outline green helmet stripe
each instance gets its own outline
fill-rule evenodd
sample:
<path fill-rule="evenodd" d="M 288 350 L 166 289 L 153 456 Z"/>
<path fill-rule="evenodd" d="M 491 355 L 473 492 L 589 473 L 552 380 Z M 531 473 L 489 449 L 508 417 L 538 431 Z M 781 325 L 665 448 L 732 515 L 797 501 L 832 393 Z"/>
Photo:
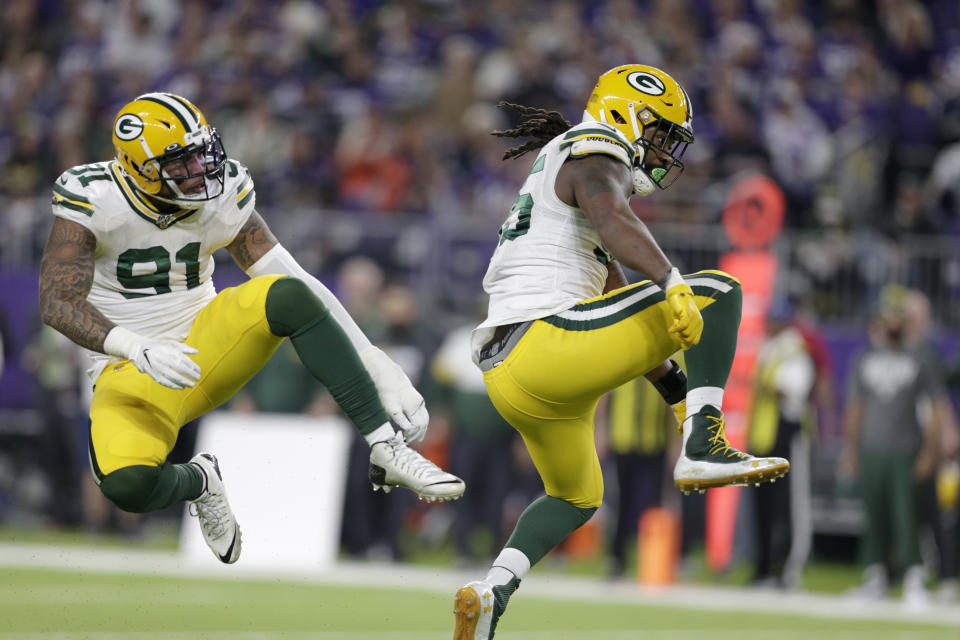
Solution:
<path fill-rule="evenodd" d="M 200 124 L 200 117 L 197 109 L 184 99 L 174 94 L 164 93 L 163 95 L 175 101 L 186 109 L 193 117 L 198 127 Z"/>
<path fill-rule="evenodd" d="M 162 94 L 153 93 L 142 96 L 138 99 L 156 103 L 164 107 L 176 116 L 187 132 L 192 132 L 196 129 L 196 125 L 190 122 L 190 120 L 184 112 L 185 111 L 177 102 L 169 100 Z"/>

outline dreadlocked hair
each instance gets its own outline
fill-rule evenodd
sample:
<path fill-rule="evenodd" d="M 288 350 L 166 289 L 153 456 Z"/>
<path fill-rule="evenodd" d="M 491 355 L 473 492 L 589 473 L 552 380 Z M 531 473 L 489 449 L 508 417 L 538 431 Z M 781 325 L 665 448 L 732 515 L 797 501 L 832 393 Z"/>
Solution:
<path fill-rule="evenodd" d="M 501 108 L 509 108 L 518 112 L 521 116 L 521 121 L 517 128 L 493 131 L 491 135 L 510 138 L 527 137 L 535 138 L 520 145 L 509 149 L 502 155 L 502 161 L 522 156 L 529 151 L 541 148 L 552 139 L 570 128 L 571 124 L 558 112 L 501 101 L 496 105 Z"/>

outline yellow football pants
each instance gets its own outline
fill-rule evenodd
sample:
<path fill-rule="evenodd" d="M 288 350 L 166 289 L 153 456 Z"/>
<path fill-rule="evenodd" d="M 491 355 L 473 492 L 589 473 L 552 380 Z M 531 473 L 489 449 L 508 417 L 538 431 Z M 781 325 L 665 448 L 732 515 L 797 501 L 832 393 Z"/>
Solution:
<path fill-rule="evenodd" d="M 582 508 L 598 507 L 602 503 L 603 489 L 601 470 L 594 442 L 594 415 L 598 401 L 606 393 L 626 382 L 650 371 L 680 349 L 679 343 L 667 330 L 674 320 L 661 289 L 649 281 L 644 281 L 586 300 L 563 312 L 534 322 L 502 363 L 484 373 L 487 391 L 493 403 L 506 420 L 520 432 L 543 482 L 547 494 Z M 702 309 L 713 303 L 717 297 L 739 284 L 734 278 L 720 271 L 702 271 L 684 277 L 693 289 L 698 307 Z"/>
<path fill-rule="evenodd" d="M 271 275 L 259 277 L 219 293 L 197 316 L 185 343 L 197 349 L 198 353 L 190 356 L 202 369 L 201 377 L 191 389 L 175 390 L 161 385 L 127 361 L 108 366 L 96 381 L 91 408 L 90 456 L 93 469 L 98 478 L 124 467 L 136 465 L 160 466 L 172 450 L 182 426 L 225 402 L 264 366 L 283 339 L 270 331 L 265 311 L 266 296 L 271 285 L 281 276 Z"/>

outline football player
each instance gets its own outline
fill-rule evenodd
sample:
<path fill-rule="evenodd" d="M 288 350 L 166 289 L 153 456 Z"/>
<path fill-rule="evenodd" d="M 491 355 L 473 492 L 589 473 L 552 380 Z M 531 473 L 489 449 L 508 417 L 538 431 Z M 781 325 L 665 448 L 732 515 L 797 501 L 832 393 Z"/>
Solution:
<path fill-rule="evenodd" d="M 241 551 L 241 533 L 228 502 L 216 456 L 201 452 L 185 465 L 166 462 L 181 426 L 227 401 L 266 363 L 283 339 L 289 337 L 306 369 L 325 385 L 371 446 L 370 477 L 375 489 L 404 486 L 428 501 L 454 499 L 464 492 L 463 481 L 437 467 L 406 444 L 422 438 L 429 418 L 422 398 L 399 367 L 367 339 L 332 293 L 301 267 L 276 239 L 255 209 L 255 184 L 244 165 L 227 157 L 219 136 L 192 102 L 171 93 L 143 94 L 124 106 L 113 121 L 113 160 L 74 167 L 64 172 L 54 184 L 52 208 L 55 218 L 41 264 L 39 301 L 43 320 L 89 351 L 92 358 L 89 458 L 101 492 L 121 509 L 132 512 L 150 512 L 180 501 L 188 501 L 209 546 L 222 562 L 235 563 Z M 213 286 L 214 252 L 224 247 L 251 279 L 217 294 Z"/>
<path fill-rule="evenodd" d="M 682 451 L 674 469 L 674 484 L 683 491 L 770 481 L 786 473 L 790 464 L 783 458 L 756 458 L 731 447 L 724 434 L 722 398 L 734 355 L 741 310 L 741 288 L 734 276 L 710 269 L 682 277 L 629 206 L 630 197 L 668 188 L 683 171 L 682 154 L 693 139 L 691 103 L 685 91 L 671 76 L 651 66 L 624 65 L 603 73 L 589 99 L 581 123 L 572 127 L 559 113 L 515 105 L 523 120 L 515 129 L 494 132 L 494 136 L 534 138 L 504 153 L 504 160 L 540 149 L 505 223 L 483 283 L 490 298 L 487 319 L 473 332 L 473 358 L 484 373 L 487 391 L 498 410 L 521 433 L 547 493 L 527 507 L 486 577 L 456 591 L 456 640 L 488 640 L 511 596 L 532 565 L 592 516 L 602 501 L 602 476 L 594 441 L 593 413 L 601 396 L 632 378 L 645 374 L 677 412 L 683 435 Z M 651 279 L 628 285 L 620 263 Z M 684 348 L 688 378 L 669 356 Z"/>

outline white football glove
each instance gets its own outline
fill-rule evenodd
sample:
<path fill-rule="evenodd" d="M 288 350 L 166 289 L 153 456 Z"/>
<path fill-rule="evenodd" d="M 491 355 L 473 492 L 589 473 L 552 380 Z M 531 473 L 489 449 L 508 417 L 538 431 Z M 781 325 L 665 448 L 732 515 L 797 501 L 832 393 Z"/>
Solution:
<path fill-rule="evenodd" d="M 400 366 L 376 346 L 371 346 L 358 354 L 377 388 L 382 405 L 393 422 L 401 428 L 406 442 L 411 443 L 422 440 L 428 427 L 429 415 L 422 396 L 414 387 Z"/>
<path fill-rule="evenodd" d="M 178 390 L 193 386 L 201 375 L 201 367 L 186 355 L 198 353 L 196 349 L 184 343 L 166 339 L 155 339 L 142 336 L 116 325 L 108 334 L 104 342 L 104 350 L 106 354 L 130 360 L 140 372 L 146 374 L 163 386 Z"/>

